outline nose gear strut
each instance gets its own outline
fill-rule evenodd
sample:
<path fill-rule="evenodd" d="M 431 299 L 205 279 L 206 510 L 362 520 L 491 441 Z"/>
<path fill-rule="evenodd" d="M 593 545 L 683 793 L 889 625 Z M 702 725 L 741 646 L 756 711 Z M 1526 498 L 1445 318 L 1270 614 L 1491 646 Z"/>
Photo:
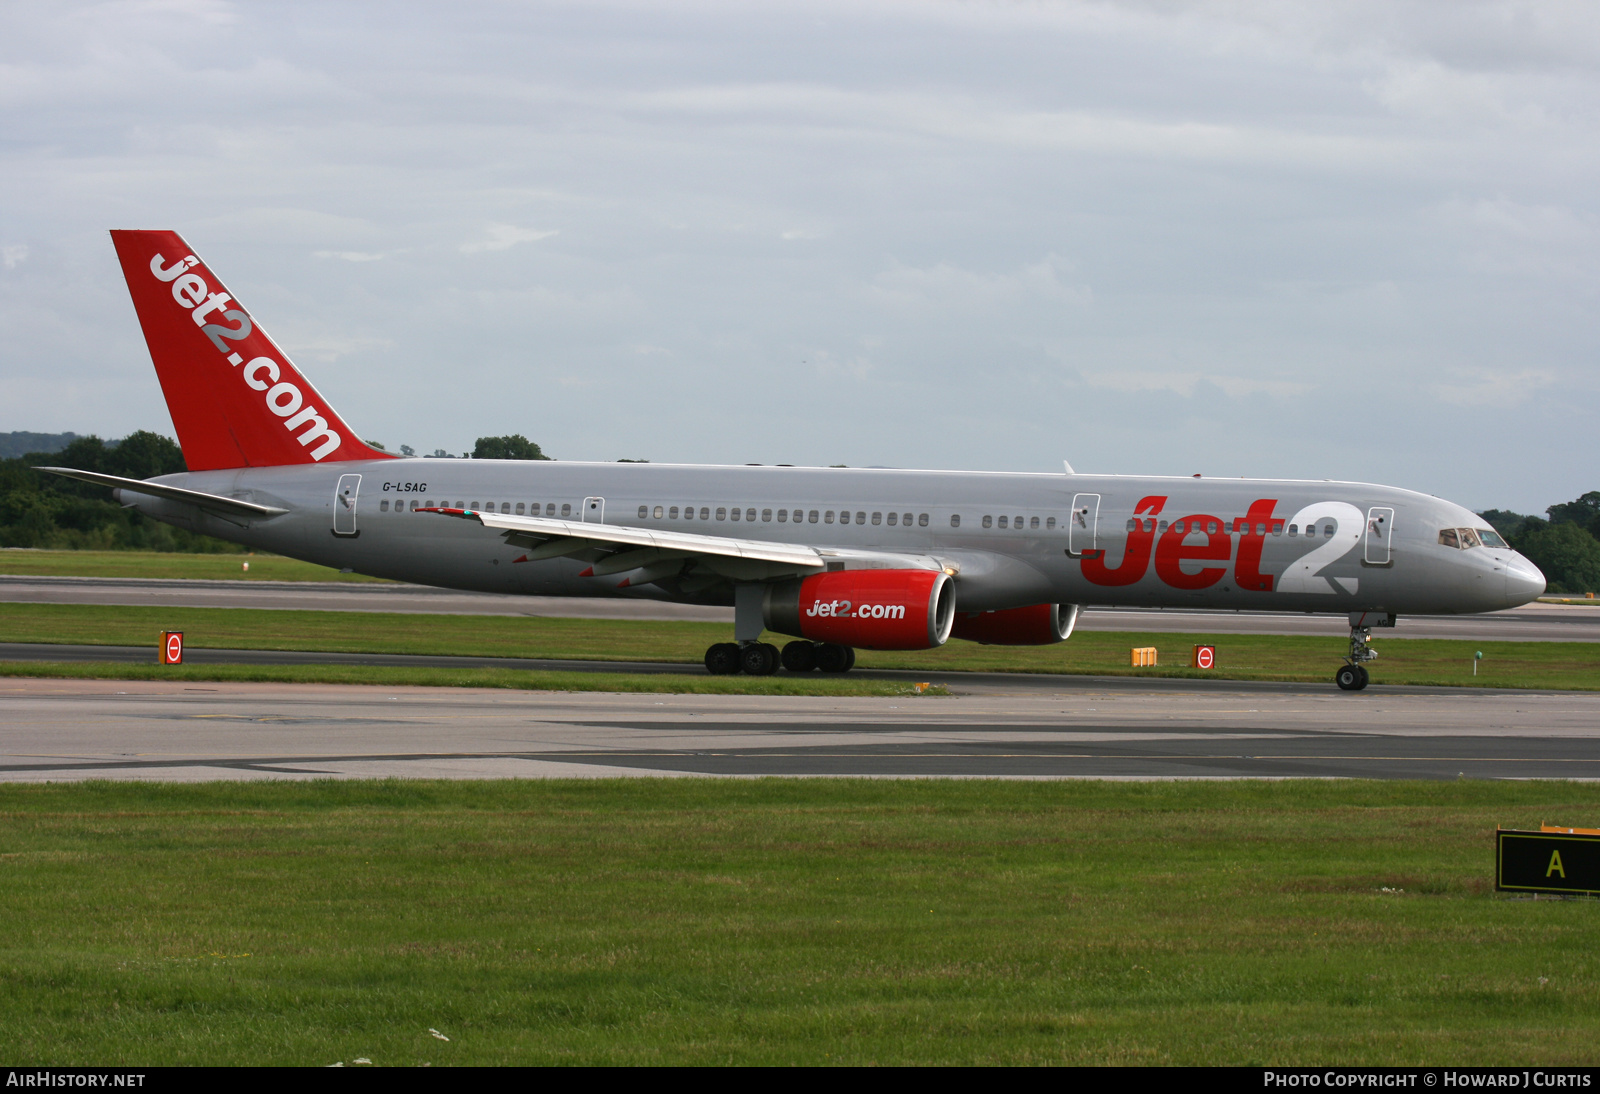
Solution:
<path fill-rule="evenodd" d="M 1393 613 L 1363 612 L 1350 612 L 1349 616 L 1350 626 L 1349 646 L 1344 665 L 1336 672 L 1335 681 L 1340 690 L 1357 691 L 1365 689 L 1371 680 L 1365 664 L 1377 659 L 1378 651 L 1370 647 L 1370 633 L 1373 627 L 1394 627 L 1397 616 Z"/>

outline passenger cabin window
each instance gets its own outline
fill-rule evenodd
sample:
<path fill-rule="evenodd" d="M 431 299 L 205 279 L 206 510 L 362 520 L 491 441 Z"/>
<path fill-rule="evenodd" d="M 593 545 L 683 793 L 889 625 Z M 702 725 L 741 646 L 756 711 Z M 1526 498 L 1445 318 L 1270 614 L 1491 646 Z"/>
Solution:
<path fill-rule="evenodd" d="M 986 529 L 991 528 L 993 523 L 993 517 L 990 515 L 985 515 L 982 519 L 982 527 Z"/>
<path fill-rule="evenodd" d="M 1046 529 L 1054 529 L 1056 526 L 1056 517 L 1048 517 L 1046 523 Z"/>
<path fill-rule="evenodd" d="M 773 511 L 770 509 L 763 509 L 761 518 L 763 522 L 770 522 L 773 518 Z"/>
<path fill-rule="evenodd" d="M 638 509 L 638 517 L 641 519 L 645 519 L 649 511 L 647 506 L 641 505 Z"/>
<path fill-rule="evenodd" d="M 718 508 L 715 515 L 717 520 L 720 521 L 726 519 L 726 508 Z"/>
<path fill-rule="evenodd" d="M 379 506 L 379 512 L 387 512 L 389 509 L 389 504 L 388 500 L 381 500 Z"/>
<path fill-rule="evenodd" d="M 756 518 L 756 511 L 754 508 L 746 509 L 745 517 L 746 521 L 754 521 Z"/>
<path fill-rule="evenodd" d="M 1002 514 L 998 519 L 998 528 L 1004 529 L 1008 527 L 1008 517 Z"/>
<path fill-rule="evenodd" d="M 562 503 L 560 512 L 562 516 L 566 517 L 571 515 L 571 507 L 570 503 Z"/>
<path fill-rule="evenodd" d="M 959 514 L 952 514 L 950 520 L 950 524 L 952 528 L 960 528 L 961 518 Z"/>
<path fill-rule="evenodd" d="M 739 521 L 741 518 L 741 510 L 738 508 L 733 508 L 730 515 L 733 521 Z"/>
<path fill-rule="evenodd" d="M 658 505 L 653 508 L 653 517 L 660 520 L 663 516 L 663 507 Z M 676 507 L 672 507 L 672 517 L 677 517 L 677 511 Z"/>
<path fill-rule="evenodd" d="M 519 501 L 515 506 L 515 515 L 525 515 L 525 503 Z"/>
<path fill-rule="evenodd" d="M 1271 526 L 1271 534 L 1275 536 L 1282 536 L 1284 527 L 1283 522 L 1279 521 L 1274 521 Z"/>
<path fill-rule="evenodd" d="M 909 527 L 912 523 L 913 517 L 911 513 L 902 513 L 902 524 Z"/>
<path fill-rule="evenodd" d="M 777 512 L 777 522 L 787 522 L 787 515 L 788 511 L 785 509 L 779 509 Z"/>
<path fill-rule="evenodd" d="M 887 523 L 890 526 L 897 526 L 898 522 L 898 514 L 893 512 L 888 514 Z"/>
<path fill-rule="evenodd" d="M 815 510 L 810 510 L 807 518 L 809 523 L 816 524 L 819 519 L 819 511 Z"/>
<path fill-rule="evenodd" d="M 833 524 L 835 519 L 835 512 L 830 510 L 825 512 L 824 517 L 824 523 L 829 524 Z"/>
<path fill-rule="evenodd" d="M 881 525 L 882 519 L 882 511 L 877 511 L 872 513 L 871 518 L 871 524 L 875 526 Z"/>

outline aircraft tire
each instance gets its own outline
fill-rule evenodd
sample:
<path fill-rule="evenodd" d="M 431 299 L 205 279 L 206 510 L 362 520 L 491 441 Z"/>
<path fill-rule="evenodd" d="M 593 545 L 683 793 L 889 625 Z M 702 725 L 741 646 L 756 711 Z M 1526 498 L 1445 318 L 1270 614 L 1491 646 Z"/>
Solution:
<path fill-rule="evenodd" d="M 816 650 L 816 666 L 819 671 L 826 673 L 845 673 L 854 665 L 854 649 L 833 643 L 820 643 Z"/>
<path fill-rule="evenodd" d="M 790 672 L 812 672 L 817 666 L 817 645 L 804 639 L 787 643 L 783 648 L 781 658 L 783 667 Z"/>
<path fill-rule="evenodd" d="M 765 643 L 754 643 L 740 648 L 739 655 L 740 668 L 746 674 L 754 676 L 763 676 L 775 673 L 780 663 L 780 654 L 775 646 Z"/>
<path fill-rule="evenodd" d="M 1343 665 L 1336 673 L 1335 681 L 1340 690 L 1351 691 L 1360 690 L 1364 685 L 1362 678 L 1362 672 L 1359 666 Z"/>
<path fill-rule="evenodd" d="M 734 643 L 718 643 L 709 647 L 705 655 L 704 662 L 708 672 L 714 675 L 729 675 L 738 674 L 741 670 L 740 647 Z"/>
<path fill-rule="evenodd" d="M 1367 669 L 1363 666 L 1357 666 L 1357 670 L 1359 675 L 1359 681 L 1355 690 L 1364 690 L 1370 682 L 1370 675 Z"/>

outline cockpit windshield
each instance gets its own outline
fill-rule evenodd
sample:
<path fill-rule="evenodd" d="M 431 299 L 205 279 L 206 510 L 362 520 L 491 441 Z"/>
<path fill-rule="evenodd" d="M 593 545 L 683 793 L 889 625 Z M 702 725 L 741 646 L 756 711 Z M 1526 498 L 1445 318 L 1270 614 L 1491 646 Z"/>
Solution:
<path fill-rule="evenodd" d="M 1455 528 L 1440 529 L 1438 541 L 1441 545 L 1461 549 L 1468 549 L 1483 546 L 1505 549 L 1510 547 L 1500 535 L 1491 529 Z"/>

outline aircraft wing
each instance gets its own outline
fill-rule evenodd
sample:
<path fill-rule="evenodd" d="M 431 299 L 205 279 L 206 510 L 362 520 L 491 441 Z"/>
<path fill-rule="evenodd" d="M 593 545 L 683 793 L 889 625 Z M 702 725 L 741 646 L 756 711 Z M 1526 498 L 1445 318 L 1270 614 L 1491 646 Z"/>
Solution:
<path fill-rule="evenodd" d="M 788 571 L 820 571 L 826 564 L 822 553 L 809 546 L 605 524 L 499 514 L 444 507 L 427 507 L 416 510 L 477 521 L 485 527 L 499 531 L 508 543 L 530 549 L 525 558 L 529 561 L 595 552 L 612 552 L 594 563 L 590 577 L 643 569 L 646 573 L 628 583 L 641 584 L 654 579 L 649 572 L 680 568 L 685 560 L 702 559 L 712 564 L 711 568 L 735 576 L 769 575 Z"/>
<path fill-rule="evenodd" d="M 262 505 L 233 498 L 161 484 L 82 470 L 54 467 L 36 467 L 34 469 L 99 485 L 190 504 L 215 512 L 238 516 L 269 517 L 287 513 L 286 509 Z"/>

